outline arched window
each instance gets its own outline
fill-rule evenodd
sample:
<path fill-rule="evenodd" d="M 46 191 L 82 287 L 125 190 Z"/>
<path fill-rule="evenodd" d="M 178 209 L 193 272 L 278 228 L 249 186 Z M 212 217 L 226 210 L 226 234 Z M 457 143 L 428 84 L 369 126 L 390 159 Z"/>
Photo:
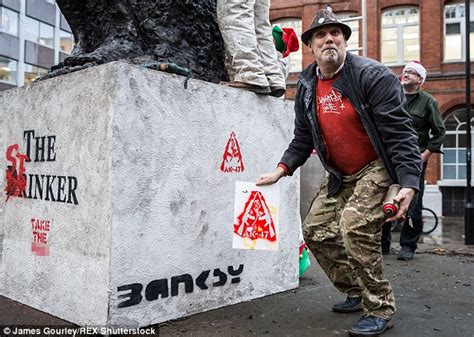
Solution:
<path fill-rule="evenodd" d="M 289 72 L 301 72 L 302 68 L 302 52 L 303 46 L 300 38 L 302 33 L 302 20 L 299 18 L 285 18 L 283 19 L 274 20 L 272 23 L 273 26 L 277 25 L 283 28 L 293 28 L 298 38 L 299 43 L 300 47 L 298 51 L 292 53 L 288 56 L 290 61 L 289 66 Z"/>
<path fill-rule="evenodd" d="M 444 27 L 444 61 L 464 61 L 466 57 L 465 46 L 466 27 L 465 26 L 465 7 L 464 2 L 456 1 L 445 5 L 444 10 L 444 18 L 445 22 Z M 470 55 L 472 60 L 474 57 L 474 4 L 470 3 L 470 25 L 469 29 L 470 43 Z"/>
<path fill-rule="evenodd" d="M 351 36 L 347 43 L 347 50 L 352 53 L 359 55 L 362 55 L 362 50 L 358 49 L 363 47 L 360 42 L 359 35 L 359 28 L 361 24 L 361 19 L 357 18 L 359 15 L 355 12 L 339 12 L 341 13 L 336 13 L 337 17 L 351 28 L 352 32 Z"/>
<path fill-rule="evenodd" d="M 412 60 L 420 58 L 419 22 L 419 11 L 417 7 L 404 7 L 387 10 L 382 13 L 382 40 L 381 44 L 382 58 L 382 62 L 389 65 L 401 65 Z"/>
<path fill-rule="evenodd" d="M 467 140 L 466 131 L 466 113 L 465 109 L 459 109 L 454 111 L 445 119 L 446 133 L 446 137 L 442 149 L 444 153 L 442 157 L 442 180 L 466 180 L 466 144 Z M 471 127 L 474 127 L 474 117 L 471 120 Z M 471 144 L 474 144 L 473 142 L 474 138 L 471 135 Z"/>

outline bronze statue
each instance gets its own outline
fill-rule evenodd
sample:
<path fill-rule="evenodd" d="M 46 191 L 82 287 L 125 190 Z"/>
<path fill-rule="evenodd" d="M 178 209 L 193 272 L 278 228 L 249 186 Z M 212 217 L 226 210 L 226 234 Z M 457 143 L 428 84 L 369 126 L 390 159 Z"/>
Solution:
<path fill-rule="evenodd" d="M 52 77 L 113 61 L 124 59 L 136 64 L 141 64 L 153 61 L 172 63 L 190 70 L 193 77 L 212 82 L 218 82 L 228 77 L 224 67 L 224 48 L 222 39 L 216 20 L 216 0 L 97 0 L 57 0 L 57 3 L 71 28 L 75 39 L 75 46 L 71 55 L 58 65 L 54 66 L 44 78 Z"/>

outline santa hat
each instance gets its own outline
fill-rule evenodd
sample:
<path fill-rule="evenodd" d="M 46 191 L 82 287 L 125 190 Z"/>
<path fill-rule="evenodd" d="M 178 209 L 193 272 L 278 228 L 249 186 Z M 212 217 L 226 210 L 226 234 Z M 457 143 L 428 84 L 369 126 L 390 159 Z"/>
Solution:
<path fill-rule="evenodd" d="M 409 69 L 413 70 L 414 71 L 421 77 L 422 81 L 421 85 L 422 84 L 423 84 L 426 78 L 426 70 L 423 66 L 419 61 L 414 60 L 410 62 L 404 67 L 403 72 L 404 72 Z"/>
<path fill-rule="evenodd" d="M 281 28 L 277 25 L 273 27 L 272 33 L 275 41 L 275 46 L 278 51 L 282 53 L 283 57 L 287 57 L 290 53 L 299 50 L 299 42 L 296 34 L 293 28 Z"/>

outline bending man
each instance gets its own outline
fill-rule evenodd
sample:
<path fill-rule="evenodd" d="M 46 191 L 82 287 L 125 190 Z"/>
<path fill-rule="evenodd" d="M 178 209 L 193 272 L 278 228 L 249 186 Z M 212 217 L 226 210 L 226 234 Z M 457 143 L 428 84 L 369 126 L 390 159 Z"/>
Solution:
<path fill-rule="evenodd" d="M 352 36 L 350 27 L 339 21 L 331 11 L 319 10 L 309 30 L 303 33 L 301 39 L 312 51 L 315 61 L 302 72 L 298 83 L 295 104 L 295 124 L 294 137 L 275 171 L 259 176 L 257 185 L 273 184 L 286 175 L 290 175 L 303 164 L 315 148 L 329 175 L 324 181 L 303 224 L 303 233 L 308 246 L 336 288 L 347 295 L 346 300 L 333 306 L 333 311 L 344 313 L 364 309 L 364 316 L 349 329 L 349 334 L 355 336 L 370 336 L 382 333 L 393 324 L 391 320 L 395 313 L 395 301 L 390 282 L 384 277 L 380 243 L 383 222 L 403 218 L 417 189 L 421 170 L 421 158 L 417 143 L 416 134 L 407 111 L 405 97 L 398 78 L 386 67 L 376 61 L 346 53 L 347 40 Z M 386 220 L 382 211 L 382 202 L 391 183 L 398 183 L 403 187 L 395 198 L 400 204 L 398 214 Z"/>

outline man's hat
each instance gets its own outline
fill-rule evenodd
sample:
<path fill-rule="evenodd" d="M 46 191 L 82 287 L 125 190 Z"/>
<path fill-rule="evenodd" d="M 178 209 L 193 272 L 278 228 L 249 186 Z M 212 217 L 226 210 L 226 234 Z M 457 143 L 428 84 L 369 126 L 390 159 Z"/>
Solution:
<path fill-rule="evenodd" d="M 422 64 L 418 61 L 414 60 L 406 64 L 406 65 L 403 70 L 403 73 L 408 69 L 414 70 L 421 78 L 422 79 L 422 83 L 420 84 L 423 84 L 426 78 L 426 74 L 427 74 L 426 70 Z"/>
<path fill-rule="evenodd" d="M 272 32 L 275 42 L 275 46 L 278 51 L 282 53 L 283 57 L 287 57 L 291 52 L 296 52 L 299 48 L 299 44 L 297 36 L 293 28 L 280 28 L 277 24 L 273 28 Z"/>
<path fill-rule="evenodd" d="M 309 29 L 304 32 L 301 37 L 302 42 L 307 45 L 312 36 L 313 32 L 324 26 L 335 25 L 341 28 L 346 41 L 350 38 L 352 32 L 350 27 L 339 20 L 334 13 L 328 10 L 323 9 L 318 11 Z"/>

